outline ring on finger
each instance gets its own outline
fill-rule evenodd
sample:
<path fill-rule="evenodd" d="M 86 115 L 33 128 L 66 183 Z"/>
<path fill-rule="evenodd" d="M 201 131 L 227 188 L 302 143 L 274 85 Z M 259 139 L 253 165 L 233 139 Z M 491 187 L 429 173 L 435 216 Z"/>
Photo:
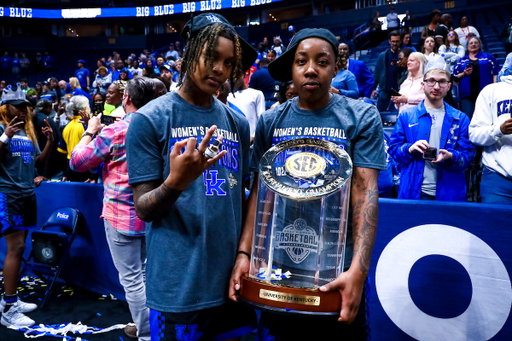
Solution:
<path fill-rule="evenodd" d="M 201 151 L 198 149 L 195 150 L 203 156 L 205 156 L 205 152 L 203 151 Z"/>

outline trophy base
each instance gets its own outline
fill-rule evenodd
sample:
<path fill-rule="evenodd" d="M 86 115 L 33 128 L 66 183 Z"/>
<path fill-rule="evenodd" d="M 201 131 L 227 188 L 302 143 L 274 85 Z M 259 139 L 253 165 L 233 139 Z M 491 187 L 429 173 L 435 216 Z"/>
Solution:
<path fill-rule="evenodd" d="M 276 313 L 289 314 L 326 316 L 338 316 L 341 309 L 341 298 L 339 292 L 321 292 L 316 289 L 290 288 L 252 280 L 242 275 L 240 283 L 240 288 L 238 300 L 242 303 L 264 310 Z"/>

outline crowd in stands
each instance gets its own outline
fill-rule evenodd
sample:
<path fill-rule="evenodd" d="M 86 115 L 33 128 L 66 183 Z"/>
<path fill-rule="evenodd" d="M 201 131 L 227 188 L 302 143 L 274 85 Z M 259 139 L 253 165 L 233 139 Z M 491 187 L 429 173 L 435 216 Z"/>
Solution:
<path fill-rule="evenodd" d="M 467 16 L 462 16 L 458 27 L 454 29 L 452 16 L 435 9 L 431 14 L 431 22 L 422 28 L 420 44 L 412 45 L 411 30 L 414 18 L 408 11 L 401 21 L 393 7 L 387 16 L 389 48 L 378 55 L 374 71 L 370 70 L 364 61 L 350 58 L 352 42 L 340 42 L 339 47 L 340 59 L 338 65 L 338 72 L 332 81 L 330 92 L 355 99 L 371 99 L 382 114 L 401 113 L 422 103 L 425 98 L 424 68 L 430 62 L 444 63 L 444 68 L 450 75 L 451 91 L 447 91 L 444 101 L 472 118 L 478 96 L 485 87 L 512 73 L 512 54 L 508 55 L 504 65 L 499 65 L 495 57 L 484 51 L 479 31 L 468 22 Z M 51 160 L 44 168 L 38 167 L 38 172 L 42 179 L 97 182 L 98 172 L 92 171 L 77 173 L 69 168 L 68 161 L 73 147 L 77 144 L 86 128 L 85 122 L 76 107 L 94 116 L 102 112 L 104 122 L 110 123 L 122 118 L 125 114 L 121 105 L 124 88 L 131 78 L 145 76 L 162 81 L 167 91 L 176 90 L 180 81 L 182 60 L 185 49 L 180 40 L 168 45 L 168 51 L 156 54 L 145 49 L 138 55 L 134 53 L 123 56 L 114 51 L 110 56 L 99 59 L 93 69 L 84 59 L 78 60 L 76 73 L 63 81 L 52 76 L 30 87 L 26 78 L 20 78 L 21 87 L 33 106 L 34 123 L 41 128 L 44 113 L 57 126 Z M 251 136 L 254 134 L 258 120 L 262 113 L 296 96 L 293 83 L 280 83 L 273 79 L 268 70 L 268 65 L 285 52 L 287 48 L 278 35 L 271 42 L 267 36 L 256 46 L 257 58 L 243 79 L 232 85 L 233 89 L 227 98 L 228 103 L 246 116 L 250 124 Z M 23 76 L 29 72 L 45 70 L 49 72 L 55 67 L 53 59 L 47 52 L 43 56 L 38 52 L 34 61 L 30 61 L 24 53 L 14 53 L 13 58 L 6 51 L 0 59 L 1 73 Z M 400 169 L 395 167 L 394 196 L 398 193 Z M 370 30 L 381 27 L 377 19 L 380 14 L 376 14 Z M 39 134 L 41 148 L 45 146 L 44 135 Z M 0 91 L 7 86 L 5 81 L 0 81 Z M 295 30 L 291 25 L 289 31 L 293 37 Z M 389 124 L 393 125 L 394 119 Z"/>

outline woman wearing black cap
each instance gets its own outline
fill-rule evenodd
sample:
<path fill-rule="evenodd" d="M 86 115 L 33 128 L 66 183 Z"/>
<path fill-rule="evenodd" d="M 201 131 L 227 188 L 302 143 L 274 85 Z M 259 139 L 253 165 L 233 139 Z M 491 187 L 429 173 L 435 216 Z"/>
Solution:
<path fill-rule="evenodd" d="M 315 318 L 279 315 L 270 313 L 262 313 L 259 335 L 267 335 L 275 340 L 330 340 L 336 335 L 345 340 L 366 340 L 365 297 L 363 293 L 376 232 L 378 216 L 378 177 L 380 169 L 386 170 L 386 163 L 380 115 L 374 106 L 342 96 L 335 95 L 329 92 L 331 81 L 337 72 L 338 41 L 330 31 L 323 29 L 304 29 L 297 33 L 285 53 L 269 65 L 269 72 L 276 80 L 284 82 L 292 79 L 299 96 L 273 109 L 267 111 L 261 116 L 256 131 L 250 170 L 257 173 L 260 160 L 265 152 L 280 141 L 299 138 L 317 138 L 331 141 L 339 145 L 349 153 L 354 163 L 351 191 L 351 201 L 353 205 L 353 256 L 347 255 L 346 259 L 352 259 L 352 263 L 345 266 L 347 270 L 333 281 L 318 289 L 322 291 L 340 291 L 342 306 L 338 320 Z M 247 217 L 240 243 L 239 250 L 250 253 L 254 218 L 256 212 L 258 181 L 255 181 L 248 202 Z M 249 257 L 239 257 L 233 271 L 229 296 L 236 300 L 235 292 L 239 289 L 240 276 L 249 271 Z M 311 328 L 297 328 L 306 325 L 315 326 Z"/>
<path fill-rule="evenodd" d="M 217 14 L 207 13 L 196 16 L 187 23 L 181 35 L 188 40 L 179 81 L 179 89 L 155 99 L 135 113 L 127 135 L 127 154 L 129 182 L 133 187 L 135 208 L 142 221 L 153 221 L 146 233 L 148 255 L 146 277 L 147 305 L 150 309 L 151 334 L 154 338 L 180 340 L 186 335 L 192 339 L 233 339 L 249 332 L 255 327 L 254 311 L 227 300 L 226 292 L 230 275 L 237 255 L 236 248 L 242 225 L 243 182 L 248 173 L 250 130 L 246 119 L 212 96 L 227 79 L 234 83 L 256 61 L 256 51 L 239 37 L 226 19 Z M 213 136 L 223 144 L 220 152 L 211 159 L 208 147 Z"/>
<path fill-rule="evenodd" d="M 22 89 L 19 85 L 17 91 L 13 91 L 9 88 L 3 91 L 2 102 L 0 109 L 0 229 L 7 242 L 7 254 L 3 265 L 4 291 L 0 305 L 2 311 L 1 324 L 8 327 L 21 328 L 33 325 L 34 321 L 23 314 L 37 309 L 36 305 L 20 301 L 17 296 L 17 284 L 28 230 L 37 226 L 37 209 L 34 178 L 35 163 L 44 163 L 48 157 L 54 141 L 53 131 L 46 118 L 46 126 L 41 129 L 48 141 L 42 153 L 39 149 L 36 135 L 32 121 L 27 109 L 28 102 Z"/>

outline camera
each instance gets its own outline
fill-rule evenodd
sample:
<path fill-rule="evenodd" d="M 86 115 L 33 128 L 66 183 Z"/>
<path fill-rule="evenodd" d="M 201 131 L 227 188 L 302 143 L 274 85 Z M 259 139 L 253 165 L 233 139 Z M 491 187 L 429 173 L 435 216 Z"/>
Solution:
<path fill-rule="evenodd" d="M 423 156 L 424 159 L 427 160 L 433 161 L 437 159 L 437 148 L 429 147 L 424 151 Z"/>

